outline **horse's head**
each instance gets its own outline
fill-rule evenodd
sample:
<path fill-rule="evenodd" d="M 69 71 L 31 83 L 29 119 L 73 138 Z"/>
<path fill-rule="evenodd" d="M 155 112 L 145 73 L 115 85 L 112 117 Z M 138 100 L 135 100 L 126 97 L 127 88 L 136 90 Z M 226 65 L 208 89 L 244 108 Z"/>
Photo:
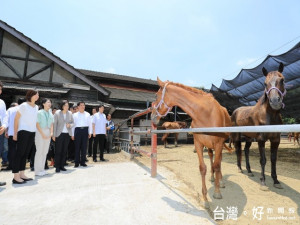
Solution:
<path fill-rule="evenodd" d="M 282 74 L 283 68 L 284 70 L 284 64 L 280 63 L 278 71 L 275 71 L 269 72 L 263 67 L 262 69 L 263 73 L 266 77 L 265 82 L 265 94 L 268 99 L 269 99 L 269 103 L 272 109 L 275 110 L 279 110 L 284 107 L 283 98 L 286 93 L 286 91 L 284 81 L 284 77 Z"/>
<path fill-rule="evenodd" d="M 182 128 L 186 128 L 187 127 L 187 123 L 185 122 L 178 122 L 178 123 L 181 129 Z"/>
<path fill-rule="evenodd" d="M 172 108 L 172 106 L 170 106 L 170 99 L 167 94 L 167 90 L 168 82 L 163 82 L 158 78 L 157 77 L 158 86 L 159 84 L 160 88 L 156 94 L 156 101 L 154 102 L 152 111 L 151 118 L 154 124 L 158 124 L 160 120 L 160 118 L 166 116 L 168 113 Z"/>

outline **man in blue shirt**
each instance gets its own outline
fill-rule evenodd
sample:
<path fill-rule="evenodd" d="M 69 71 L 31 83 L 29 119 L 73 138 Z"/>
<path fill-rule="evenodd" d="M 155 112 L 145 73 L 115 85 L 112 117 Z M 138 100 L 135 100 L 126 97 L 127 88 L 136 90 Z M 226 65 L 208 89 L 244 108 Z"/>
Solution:
<path fill-rule="evenodd" d="M 107 153 L 110 153 L 112 149 L 113 134 L 114 128 L 114 124 L 112 120 L 111 119 L 111 114 L 108 114 L 107 117 L 106 130 L 107 128 Z"/>

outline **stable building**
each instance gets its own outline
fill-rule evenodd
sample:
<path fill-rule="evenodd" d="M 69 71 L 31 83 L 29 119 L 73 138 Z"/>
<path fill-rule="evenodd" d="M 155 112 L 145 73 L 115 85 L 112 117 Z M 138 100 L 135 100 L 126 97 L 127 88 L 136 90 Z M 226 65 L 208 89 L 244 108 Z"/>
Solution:
<path fill-rule="evenodd" d="M 111 108 L 111 105 L 107 103 L 109 96 L 109 92 L 99 84 L 97 84 L 72 66 L 58 57 L 6 23 L 0 20 L 0 79 L 4 86 L 1 98 L 5 101 L 8 106 L 20 96 L 24 97 L 28 89 L 34 89 L 38 90 L 41 98 L 46 97 L 50 98 L 54 101 L 54 105 L 63 99 L 67 99 L 72 103 L 76 103 L 81 100 L 85 101 L 88 108 L 102 104 L 105 104 L 106 108 Z"/>

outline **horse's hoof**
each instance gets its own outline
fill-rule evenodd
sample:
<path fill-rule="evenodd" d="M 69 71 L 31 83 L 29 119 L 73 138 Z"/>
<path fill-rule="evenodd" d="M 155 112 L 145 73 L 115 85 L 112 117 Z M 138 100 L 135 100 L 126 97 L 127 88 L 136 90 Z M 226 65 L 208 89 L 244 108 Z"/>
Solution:
<path fill-rule="evenodd" d="M 254 175 L 251 171 L 250 173 L 248 173 L 249 178 L 250 177 L 254 177 Z"/>
<path fill-rule="evenodd" d="M 215 180 L 214 176 L 211 176 L 211 180 L 210 178 L 211 182 L 212 182 L 216 181 Z"/>
<path fill-rule="evenodd" d="M 274 187 L 279 189 L 283 189 L 282 185 L 279 183 L 277 184 L 273 184 Z"/>
<path fill-rule="evenodd" d="M 221 180 L 220 183 L 220 188 L 225 188 L 225 182 Z"/>
<path fill-rule="evenodd" d="M 214 193 L 213 196 L 215 199 L 222 199 L 222 197 L 221 193 Z"/>
<path fill-rule="evenodd" d="M 209 203 L 210 202 L 206 201 L 204 203 L 204 207 L 205 209 L 209 209 L 210 208 Z"/>
<path fill-rule="evenodd" d="M 260 188 L 260 190 L 265 191 L 269 191 L 269 188 L 267 186 L 263 185 L 261 185 Z"/>

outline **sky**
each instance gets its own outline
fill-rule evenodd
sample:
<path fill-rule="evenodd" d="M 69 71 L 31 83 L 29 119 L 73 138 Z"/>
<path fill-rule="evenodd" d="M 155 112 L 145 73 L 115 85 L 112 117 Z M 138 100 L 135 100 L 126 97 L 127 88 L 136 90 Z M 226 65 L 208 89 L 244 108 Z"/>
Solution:
<path fill-rule="evenodd" d="M 215 0 L 120 0 L 42 0 L 0 0 L 0 19 L 7 23 L 76 68 L 111 73 L 155 80 L 159 77 L 163 81 L 168 80 L 195 87 L 204 87 L 208 89 L 214 84 L 219 87 L 223 79 L 230 80 L 237 76 L 240 70 L 244 68 L 253 68 L 260 64 L 267 55 L 276 55 L 286 52 L 300 41 L 300 1 L 260 0 Z"/>

